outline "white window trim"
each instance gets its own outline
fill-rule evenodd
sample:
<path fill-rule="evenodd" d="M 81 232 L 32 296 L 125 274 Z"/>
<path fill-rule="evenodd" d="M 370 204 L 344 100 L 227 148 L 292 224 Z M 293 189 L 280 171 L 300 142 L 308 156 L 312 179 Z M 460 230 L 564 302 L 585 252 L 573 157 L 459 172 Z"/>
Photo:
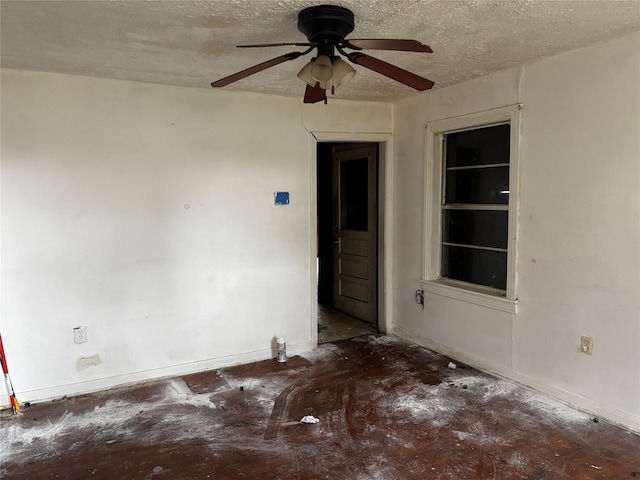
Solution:
<path fill-rule="evenodd" d="M 425 209 L 423 271 L 421 282 L 422 288 L 427 292 L 514 314 L 516 314 L 518 302 L 516 291 L 516 268 L 518 229 L 518 184 L 519 150 L 522 106 L 518 104 L 477 113 L 430 122 L 426 126 Z M 509 214 L 506 294 L 471 284 L 441 278 L 441 234 L 442 159 L 444 134 L 496 125 L 510 123 L 510 143 Z"/>

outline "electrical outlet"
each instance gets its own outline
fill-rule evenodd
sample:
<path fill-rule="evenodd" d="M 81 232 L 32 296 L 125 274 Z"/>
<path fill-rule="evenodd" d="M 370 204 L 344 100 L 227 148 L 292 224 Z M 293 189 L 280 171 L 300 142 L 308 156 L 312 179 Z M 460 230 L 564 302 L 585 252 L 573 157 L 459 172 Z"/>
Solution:
<path fill-rule="evenodd" d="M 418 289 L 420 290 L 416 290 L 415 295 L 416 302 L 424 309 L 424 290 Z"/>
<path fill-rule="evenodd" d="M 592 337 L 585 336 L 581 336 L 581 351 L 586 354 L 591 355 L 592 355 L 593 349 L 593 341 Z"/>
<path fill-rule="evenodd" d="M 88 341 L 86 331 L 86 327 L 80 326 L 78 326 L 73 328 L 74 336 L 74 343 L 76 344 L 80 344 L 85 343 Z"/>

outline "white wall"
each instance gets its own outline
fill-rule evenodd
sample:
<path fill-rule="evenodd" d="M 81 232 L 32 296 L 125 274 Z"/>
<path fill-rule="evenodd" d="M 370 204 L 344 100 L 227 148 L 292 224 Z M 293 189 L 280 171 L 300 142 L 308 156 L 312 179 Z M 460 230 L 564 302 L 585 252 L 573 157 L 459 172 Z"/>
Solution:
<path fill-rule="evenodd" d="M 395 105 L 396 169 L 395 173 L 395 243 L 403 246 L 395 251 L 395 332 L 473 364 L 514 379 L 635 430 L 640 428 L 640 33 L 618 39 L 440 90 Z M 517 267 L 519 313 L 513 315 L 427 293 L 424 312 L 412 299 L 422 273 L 425 142 L 425 126 L 427 122 L 519 103 L 523 103 L 520 169 L 520 232 Z M 588 357 L 579 351 L 581 334 L 594 337 L 594 354 Z"/>
<path fill-rule="evenodd" d="M 331 101 L 329 105 L 304 105 L 297 99 L 172 87 L 73 76 L 6 70 L 2 71 L 1 193 L 2 203 L 2 317 L 0 325 L 14 385 L 22 402 L 84 392 L 117 384 L 270 357 L 272 336 L 286 335 L 290 354 L 313 348 L 312 277 L 314 239 L 312 201 L 312 140 L 308 131 L 391 132 L 392 105 Z M 87 326 L 88 344 L 74 345 L 72 327 Z M 274 191 L 290 191 L 291 204 L 285 207 L 272 205 Z M 78 366 L 78 358 L 99 356 L 100 365 Z"/>

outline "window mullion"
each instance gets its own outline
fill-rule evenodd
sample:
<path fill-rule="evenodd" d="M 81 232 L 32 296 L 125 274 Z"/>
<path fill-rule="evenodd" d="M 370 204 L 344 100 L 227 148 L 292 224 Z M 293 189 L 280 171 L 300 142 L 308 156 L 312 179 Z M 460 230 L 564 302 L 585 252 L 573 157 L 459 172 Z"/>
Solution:
<path fill-rule="evenodd" d="M 509 211 L 509 205 L 499 204 L 443 204 L 441 209 L 448 210 L 468 210 L 491 211 Z"/>
<path fill-rule="evenodd" d="M 472 170 L 501 167 L 508 167 L 511 165 L 508 163 L 495 163 L 497 164 L 476 165 L 468 166 L 446 167 L 445 170 L 448 171 Z"/>
<path fill-rule="evenodd" d="M 465 244 L 442 241 L 442 245 L 452 246 L 464 248 L 470 248 L 480 250 L 499 252 L 503 253 L 507 253 L 508 251 L 506 248 L 489 247 L 477 245 Z"/>

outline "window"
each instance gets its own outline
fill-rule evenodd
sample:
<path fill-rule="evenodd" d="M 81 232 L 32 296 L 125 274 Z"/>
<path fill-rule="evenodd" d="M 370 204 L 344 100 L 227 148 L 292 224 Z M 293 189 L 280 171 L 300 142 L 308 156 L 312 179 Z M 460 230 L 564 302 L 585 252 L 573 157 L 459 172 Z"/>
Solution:
<path fill-rule="evenodd" d="M 441 221 L 442 228 L 441 255 L 441 277 L 493 288 L 506 292 L 507 262 L 510 128 L 508 124 L 494 126 L 459 132 L 444 134 L 444 167 Z"/>
<path fill-rule="evenodd" d="M 431 123 L 427 125 L 427 167 L 426 171 L 427 199 L 427 216 L 425 230 L 425 260 L 423 288 L 427 291 L 514 313 L 516 309 L 515 278 L 515 255 L 517 231 L 517 178 L 519 127 L 519 107 L 515 106 Z"/>

